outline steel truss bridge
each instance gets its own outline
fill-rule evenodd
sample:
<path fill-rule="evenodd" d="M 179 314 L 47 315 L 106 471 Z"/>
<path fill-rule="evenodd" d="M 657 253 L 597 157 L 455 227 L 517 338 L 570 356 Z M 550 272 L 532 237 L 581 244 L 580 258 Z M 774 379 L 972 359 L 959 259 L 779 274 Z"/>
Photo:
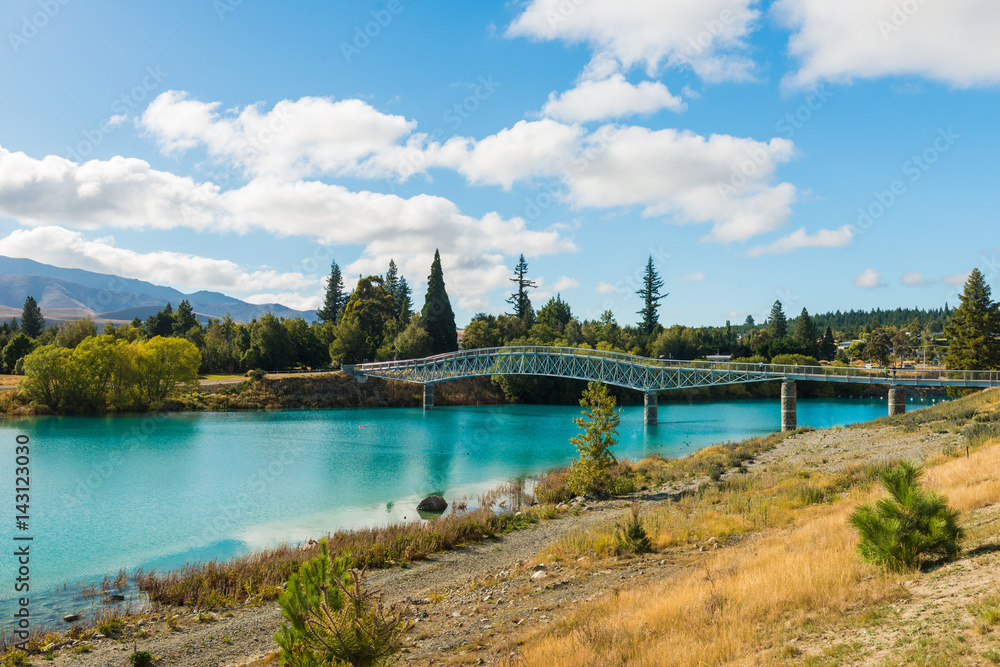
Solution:
<path fill-rule="evenodd" d="M 420 359 L 367 363 L 345 368 L 361 378 L 369 376 L 422 384 L 424 389 L 424 408 L 433 408 L 433 384 L 464 378 L 498 375 L 529 375 L 599 381 L 608 384 L 645 392 L 645 423 L 654 425 L 657 420 L 657 391 L 782 380 L 782 429 L 795 429 L 795 380 L 890 385 L 889 414 L 905 413 L 905 387 L 949 387 L 982 388 L 1000 386 L 1000 371 L 977 371 L 934 369 L 864 369 L 853 367 L 785 365 L 651 359 L 634 355 L 610 351 L 538 346 L 515 346 L 460 351 Z"/>
<path fill-rule="evenodd" d="M 984 387 L 1000 386 L 1000 371 L 976 371 L 925 369 L 870 370 L 853 367 L 782 365 L 721 362 L 661 360 L 608 351 L 553 347 L 518 346 L 467 350 L 419 359 L 359 364 L 353 368 L 356 374 L 397 380 L 427 385 L 461 378 L 495 375 L 532 375 L 600 381 L 604 383 L 646 392 L 776 380 L 797 380 L 875 384 L 899 386 Z"/>

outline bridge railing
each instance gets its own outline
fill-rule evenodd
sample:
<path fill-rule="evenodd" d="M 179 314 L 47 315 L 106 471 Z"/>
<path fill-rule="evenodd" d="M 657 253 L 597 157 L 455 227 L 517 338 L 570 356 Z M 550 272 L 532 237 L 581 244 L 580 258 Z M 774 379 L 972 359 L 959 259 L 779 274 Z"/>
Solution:
<path fill-rule="evenodd" d="M 471 349 L 442 354 L 426 358 L 358 364 L 355 368 L 360 372 L 400 372 L 425 368 L 453 361 L 486 357 L 511 357 L 534 356 L 590 358 L 653 369 L 673 369 L 715 373 L 742 374 L 752 378 L 822 380 L 838 379 L 859 382 L 869 381 L 881 383 L 896 381 L 903 383 L 969 385 L 1000 385 L 1000 371 L 977 371 L 922 368 L 870 369 L 851 366 L 806 366 L 790 364 L 739 363 L 692 360 L 652 359 L 615 351 L 579 348 L 536 346 L 513 346 Z"/>

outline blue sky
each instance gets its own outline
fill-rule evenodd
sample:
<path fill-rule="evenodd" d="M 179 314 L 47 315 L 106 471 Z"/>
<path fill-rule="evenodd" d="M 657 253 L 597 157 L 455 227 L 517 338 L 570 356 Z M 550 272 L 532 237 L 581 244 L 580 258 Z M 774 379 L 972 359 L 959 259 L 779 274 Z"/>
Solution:
<path fill-rule="evenodd" d="M 789 311 L 953 304 L 966 274 L 977 265 L 995 288 L 999 268 L 996 182 L 1000 7 L 994 0 L 775 0 L 528 0 L 520 2 L 263 2 L 222 0 L 127 3 L 69 0 L 9 0 L 0 7 L 0 254 L 166 283 L 186 291 L 213 289 L 255 302 L 277 301 L 298 308 L 317 307 L 332 258 L 349 278 L 383 272 L 391 256 L 417 291 L 418 307 L 434 248 L 441 248 L 447 285 L 461 326 L 476 311 L 503 312 L 512 268 L 522 251 L 537 282 L 536 306 L 558 291 L 582 318 L 611 309 L 622 323 L 635 321 L 637 281 L 650 254 L 667 284 L 661 323 L 712 324 L 762 317 L 779 298 Z"/>

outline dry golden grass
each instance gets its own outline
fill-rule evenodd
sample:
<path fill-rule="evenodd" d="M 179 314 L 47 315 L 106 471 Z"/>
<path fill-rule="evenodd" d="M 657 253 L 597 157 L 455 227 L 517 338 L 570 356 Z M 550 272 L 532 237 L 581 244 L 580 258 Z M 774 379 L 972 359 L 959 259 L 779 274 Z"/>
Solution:
<path fill-rule="evenodd" d="M 750 513 L 737 511 L 741 502 L 765 502 L 770 488 L 770 517 L 763 529 L 735 546 L 713 552 L 703 569 L 687 576 L 591 603 L 549 631 L 529 639 L 522 654 L 527 665 L 639 665 L 780 664 L 798 653 L 788 641 L 808 624 L 845 618 L 850 612 L 905 596 L 901 583 L 920 574 L 903 575 L 880 572 L 863 563 L 857 554 L 857 536 L 846 523 L 856 505 L 883 496 L 879 489 L 856 488 L 831 504 L 796 504 L 795 481 L 747 480 L 744 489 L 730 489 L 730 497 L 704 498 L 669 516 L 647 516 L 647 527 L 660 547 L 731 530 L 738 532 L 754 529 Z M 953 507 L 965 511 L 1000 502 L 1000 442 L 995 441 L 966 457 L 945 460 L 927 470 L 926 486 L 946 495 Z M 606 544 L 610 533 L 594 529 L 588 536 L 572 535 L 554 549 L 559 556 Z M 820 488 L 836 488 L 837 480 L 814 478 L 808 481 Z M 808 491 L 797 496 L 809 499 Z"/>
<path fill-rule="evenodd" d="M 927 470 L 925 481 L 927 487 L 947 496 L 950 507 L 962 511 L 970 511 L 996 502 L 1000 495 L 1000 445 L 1000 441 L 994 440 L 986 446 L 970 453 L 968 459 L 964 456 L 947 460 Z"/>

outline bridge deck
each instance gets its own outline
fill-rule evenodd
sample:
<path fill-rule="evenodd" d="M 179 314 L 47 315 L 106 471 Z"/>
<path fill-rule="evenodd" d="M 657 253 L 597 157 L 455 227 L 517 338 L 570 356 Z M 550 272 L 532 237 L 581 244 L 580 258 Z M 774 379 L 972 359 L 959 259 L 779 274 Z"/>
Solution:
<path fill-rule="evenodd" d="M 888 373 L 881 369 L 862 369 L 854 367 L 753 364 L 720 362 L 662 360 L 609 351 L 551 347 L 522 346 L 467 350 L 418 359 L 360 364 L 354 367 L 357 374 L 425 384 L 431 384 L 468 377 L 495 375 L 536 375 L 600 381 L 610 384 L 648 392 L 672 389 L 779 380 L 796 380 L 910 386 L 978 388 L 1000 386 L 1000 371 L 978 371 L 935 369 L 897 369 Z"/>

